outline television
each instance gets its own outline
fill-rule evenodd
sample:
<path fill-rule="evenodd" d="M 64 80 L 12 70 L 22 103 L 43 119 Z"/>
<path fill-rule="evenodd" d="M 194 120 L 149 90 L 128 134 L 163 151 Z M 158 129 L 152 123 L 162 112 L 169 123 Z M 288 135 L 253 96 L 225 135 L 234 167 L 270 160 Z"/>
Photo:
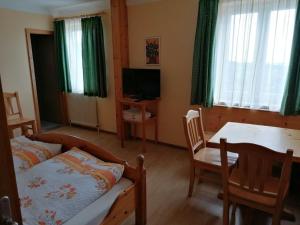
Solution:
<path fill-rule="evenodd" d="M 123 85 L 123 95 L 129 97 L 140 100 L 144 100 L 155 99 L 160 97 L 160 70 L 158 69 L 138 69 L 124 68 L 123 71 L 122 75 Z"/>

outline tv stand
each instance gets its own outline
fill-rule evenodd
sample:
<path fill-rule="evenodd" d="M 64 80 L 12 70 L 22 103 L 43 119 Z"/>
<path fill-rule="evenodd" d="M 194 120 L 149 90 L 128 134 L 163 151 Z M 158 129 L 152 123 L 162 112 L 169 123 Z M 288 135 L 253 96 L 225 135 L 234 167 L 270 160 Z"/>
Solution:
<path fill-rule="evenodd" d="M 138 99 L 127 98 L 123 98 L 119 100 L 120 107 L 121 127 L 121 146 L 124 147 L 125 135 L 125 123 L 130 124 L 133 129 L 133 133 L 134 137 L 137 137 L 136 131 L 136 127 L 137 125 L 141 125 L 142 129 L 142 148 L 144 153 L 146 150 L 146 126 L 151 123 L 154 123 L 155 129 L 155 141 L 157 144 L 158 140 L 158 103 L 159 99 L 148 100 Z M 123 113 L 124 109 L 128 108 L 137 108 L 139 111 L 141 116 L 137 119 L 124 118 Z M 151 112 L 151 116 L 150 117 L 146 117 L 146 112 Z"/>

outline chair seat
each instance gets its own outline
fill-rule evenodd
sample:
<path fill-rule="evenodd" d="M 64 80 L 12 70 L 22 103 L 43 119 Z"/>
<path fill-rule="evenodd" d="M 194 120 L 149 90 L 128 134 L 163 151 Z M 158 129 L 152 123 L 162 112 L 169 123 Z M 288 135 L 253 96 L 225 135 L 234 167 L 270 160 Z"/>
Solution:
<path fill-rule="evenodd" d="M 220 149 L 212 148 L 201 148 L 194 156 L 194 160 L 196 163 L 205 164 L 209 167 L 211 167 L 208 169 L 212 169 L 218 172 L 220 172 L 221 168 L 221 164 Z M 237 160 L 238 156 L 238 154 L 234 153 L 228 153 L 228 162 L 229 166 L 231 166 L 235 164 Z"/>
<path fill-rule="evenodd" d="M 8 126 L 17 126 L 30 124 L 35 122 L 35 120 L 33 119 L 23 118 L 21 119 L 9 119 L 8 122 Z"/>
<path fill-rule="evenodd" d="M 229 194 L 242 200 L 243 200 L 264 205 L 268 207 L 274 207 L 276 203 L 276 196 L 279 190 L 279 179 L 271 176 L 267 177 L 265 182 L 264 185 L 263 194 L 261 193 L 255 192 L 256 190 L 257 192 L 259 187 L 254 187 L 254 191 L 249 191 L 246 189 L 244 190 L 239 187 L 238 187 L 241 182 L 241 180 L 238 169 L 234 168 L 231 173 L 229 179 L 229 186 L 228 188 Z M 248 184 L 246 182 L 245 187 L 248 188 Z"/>

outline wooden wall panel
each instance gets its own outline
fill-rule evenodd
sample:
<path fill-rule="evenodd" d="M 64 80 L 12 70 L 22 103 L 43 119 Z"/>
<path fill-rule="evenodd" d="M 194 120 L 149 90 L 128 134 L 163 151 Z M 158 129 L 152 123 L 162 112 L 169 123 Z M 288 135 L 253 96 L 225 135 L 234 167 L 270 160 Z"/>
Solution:
<path fill-rule="evenodd" d="M 112 30 L 113 52 L 114 74 L 115 93 L 116 109 L 116 113 L 117 133 L 120 138 L 121 132 L 121 120 L 119 99 L 122 97 L 122 68 L 129 66 L 129 62 L 128 31 L 128 22 L 127 11 L 126 0 L 111 0 L 111 10 Z"/>
<path fill-rule="evenodd" d="M 254 110 L 234 108 L 222 107 L 217 106 L 212 108 L 204 108 L 203 111 L 204 126 L 206 131 L 212 131 L 214 132 L 218 130 L 224 125 L 228 122 L 234 122 L 249 123 L 263 125 L 273 126 L 287 128 L 296 129 L 300 129 L 300 116 L 283 116 L 276 112 L 272 112 L 259 110 Z"/>

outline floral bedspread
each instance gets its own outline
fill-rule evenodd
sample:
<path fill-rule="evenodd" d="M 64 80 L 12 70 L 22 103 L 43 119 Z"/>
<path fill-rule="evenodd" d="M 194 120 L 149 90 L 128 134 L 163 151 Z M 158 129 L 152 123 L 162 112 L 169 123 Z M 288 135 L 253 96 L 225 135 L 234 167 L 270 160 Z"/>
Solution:
<path fill-rule="evenodd" d="M 60 153 L 61 153 L 61 149 L 62 145 L 58 144 L 52 144 L 35 141 L 32 141 L 23 136 L 22 136 L 12 139 L 11 140 L 11 144 L 14 164 L 14 168 L 16 173 L 19 173 L 24 171 L 30 168 L 39 163 L 51 158 L 56 155 Z"/>
<path fill-rule="evenodd" d="M 79 149 L 73 149 L 65 153 L 58 155 L 53 158 L 39 164 L 29 170 L 17 175 L 17 181 L 19 194 L 21 201 L 21 208 L 23 219 L 23 223 L 27 225 L 59 225 L 64 223 L 73 217 L 108 191 L 117 183 L 122 176 L 124 169 L 123 165 L 110 163 L 106 163 Z"/>

